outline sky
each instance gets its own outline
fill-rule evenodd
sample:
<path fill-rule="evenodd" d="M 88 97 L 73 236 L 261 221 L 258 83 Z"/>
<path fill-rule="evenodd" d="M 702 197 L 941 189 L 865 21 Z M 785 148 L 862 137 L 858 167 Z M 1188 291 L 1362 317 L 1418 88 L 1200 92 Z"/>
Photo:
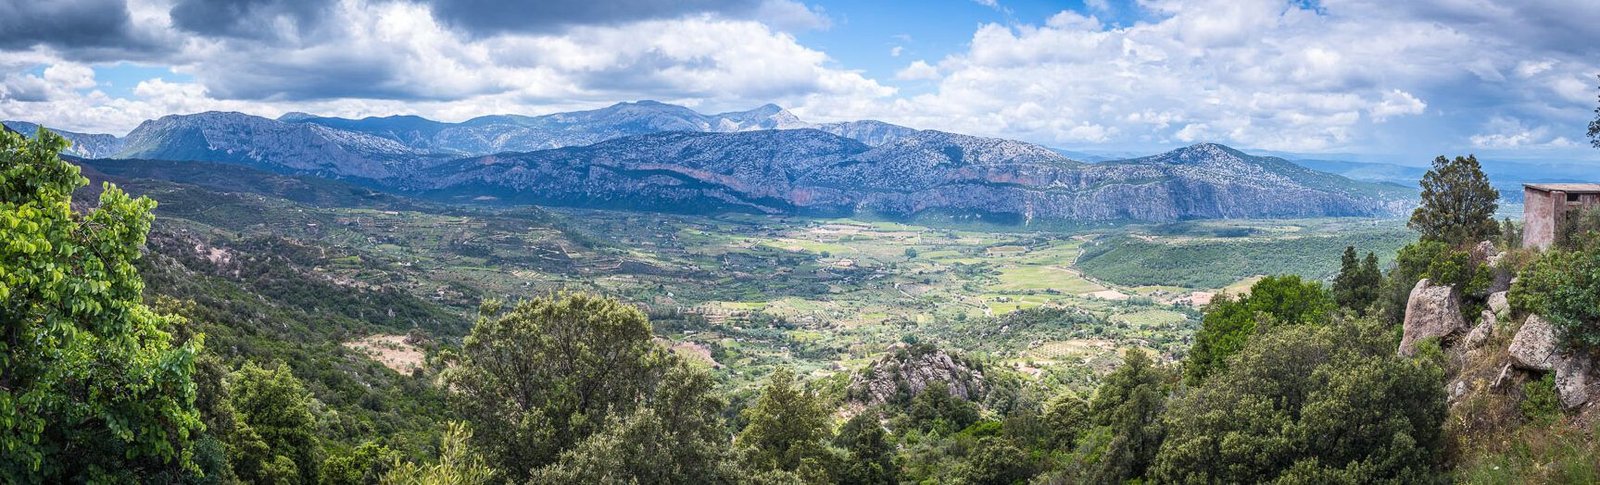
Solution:
<path fill-rule="evenodd" d="M 811 122 L 875 119 L 920 128 L 1017 139 L 1068 150 L 1150 153 L 1192 143 L 1215 142 L 1246 149 L 1421 164 L 1436 156 L 1475 153 L 1489 158 L 1600 162 L 1585 133 L 1600 96 L 1600 0 L 1075 0 L 1062 2 L 1007 0 L 854 1 L 850 0 L 521 0 L 0 0 L 0 118 L 32 121 L 71 131 L 125 134 L 146 119 L 215 109 L 273 117 L 292 111 L 349 117 L 413 114 L 451 122 L 489 114 L 547 114 L 651 98 L 716 113 L 776 103 Z"/>

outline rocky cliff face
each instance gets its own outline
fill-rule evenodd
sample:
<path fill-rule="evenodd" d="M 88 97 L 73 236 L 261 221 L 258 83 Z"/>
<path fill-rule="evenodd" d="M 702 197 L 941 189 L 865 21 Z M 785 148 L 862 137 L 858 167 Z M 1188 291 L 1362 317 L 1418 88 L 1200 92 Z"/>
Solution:
<path fill-rule="evenodd" d="M 1078 163 L 1042 147 L 1020 142 L 923 130 L 875 147 L 814 129 L 730 133 L 666 133 L 621 138 L 589 146 L 469 158 L 433 166 L 406 188 L 437 197 L 472 198 L 489 197 L 532 203 L 684 211 L 737 209 L 768 213 L 846 214 L 864 211 L 902 217 L 934 212 L 1022 221 L 1037 219 L 1083 221 L 1133 220 L 1170 221 L 1190 218 L 1388 215 L 1402 209 L 1403 190 L 1363 183 L 1302 169 L 1278 159 L 1251 157 L 1217 145 L 1198 145 L 1151 158 L 1090 165 Z"/>
<path fill-rule="evenodd" d="M 210 112 L 193 115 L 171 116 L 144 122 L 124 139 L 124 147 L 114 157 L 174 160 L 218 161 L 280 171 L 315 173 L 343 178 L 388 179 L 400 174 L 402 162 L 414 164 L 415 160 L 429 158 L 426 154 L 389 139 L 312 124 L 289 123 L 233 112 Z"/>
<path fill-rule="evenodd" d="M 385 138 L 419 151 L 462 155 L 483 155 L 506 152 L 520 152 L 589 145 L 622 137 L 673 131 L 704 132 L 731 132 L 806 128 L 811 126 L 783 108 L 769 104 L 751 110 L 705 115 L 685 107 L 651 101 L 620 103 L 603 109 L 561 113 L 539 116 L 502 115 L 484 116 L 458 123 L 443 123 L 412 116 L 353 119 L 317 117 L 300 113 L 292 113 L 279 118 L 285 121 L 323 126 Z"/>
<path fill-rule="evenodd" d="M 436 198 L 687 212 L 739 210 L 762 213 L 843 215 L 861 212 L 903 217 L 931 214 L 1005 222 L 1054 221 L 1171 221 L 1194 218 L 1304 217 L 1389 215 L 1402 212 L 1411 196 L 1403 187 L 1360 182 L 1304 168 L 1281 159 L 1247 155 L 1220 145 L 1201 144 L 1146 158 L 1082 164 L 1043 147 L 1022 142 L 907 128 L 869 120 L 811 126 L 775 104 L 744 111 L 706 115 L 681 106 L 645 101 L 593 110 L 537 116 L 498 115 L 449 124 L 408 115 L 355 120 L 290 113 L 276 120 L 236 113 L 215 112 L 169 116 L 143 123 L 125 138 L 104 142 L 118 148 L 113 157 L 225 162 L 278 172 L 353 179 Z"/>
<path fill-rule="evenodd" d="M 987 394 L 988 386 L 981 368 L 964 359 L 925 345 L 898 348 L 852 376 L 847 392 L 850 399 L 867 405 L 907 402 L 933 382 L 945 382 L 954 396 L 971 401 L 979 401 Z"/>

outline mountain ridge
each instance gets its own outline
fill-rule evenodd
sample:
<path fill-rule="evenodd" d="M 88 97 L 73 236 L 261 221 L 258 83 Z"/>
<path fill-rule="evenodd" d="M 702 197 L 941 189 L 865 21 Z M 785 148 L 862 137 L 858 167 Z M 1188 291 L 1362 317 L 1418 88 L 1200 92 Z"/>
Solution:
<path fill-rule="evenodd" d="M 1019 141 L 909 128 L 871 120 L 808 124 L 776 104 L 706 116 L 686 107 L 644 100 L 593 110 L 537 116 L 490 115 L 452 124 L 409 115 L 347 119 L 288 112 L 277 120 L 235 112 L 207 112 L 150 119 L 124 137 L 112 158 L 212 161 L 292 174 L 309 174 L 454 201 L 490 201 L 683 212 L 734 211 L 843 215 L 865 212 L 905 218 L 934 213 L 1017 221 L 1040 219 L 1074 221 L 1170 221 L 1197 218 L 1364 216 L 1399 214 L 1408 196 L 1406 189 L 1358 181 L 1306 168 L 1280 158 L 1253 156 L 1220 144 L 1202 143 L 1147 157 L 1084 164 L 1045 147 Z"/>

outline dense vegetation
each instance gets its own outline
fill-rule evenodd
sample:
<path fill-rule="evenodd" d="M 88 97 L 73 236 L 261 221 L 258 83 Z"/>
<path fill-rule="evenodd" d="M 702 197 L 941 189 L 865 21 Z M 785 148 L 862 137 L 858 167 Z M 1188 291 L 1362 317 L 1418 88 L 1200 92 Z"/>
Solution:
<path fill-rule="evenodd" d="M 808 326 L 776 315 L 714 323 L 705 315 L 638 305 L 592 292 L 566 290 L 509 302 L 483 299 L 470 326 L 461 303 L 479 297 L 408 272 L 402 264 L 363 259 L 373 253 L 270 234 L 230 232 L 195 220 L 151 232 L 151 203 L 106 185 L 93 211 L 71 206 L 71 191 L 84 183 L 75 168 L 57 158 L 61 140 L 44 135 L 31 142 L 9 134 L 0 139 L 0 295 L 4 296 L 5 361 L 0 361 L 0 470 L 8 482 L 129 481 L 208 483 L 1100 483 L 1147 482 L 1426 483 L 1451 479 L 1515 483 L 1520 477 L 1573 482 L 1596 478 L 1595 447 L 1565 415 L 1548 376 L 1451 405 L 1445 383 L 1472 358 L 1448 355 L 1433 341 L 1412 357 L 1393 351 L 1407 292 L 1422 278 L 1453 286 L 1472 310 L 1508 271 L 1522 275 L 1511 294 L 1516 311 L 1546 314 L 1573 348 L 1594 348 L 1600 322 L 1592 304 L 1600 294 L 1600 234 L 1580 228 L 1557 250 L 1487 262 L 1473 254 L 1473 239 L 1502 229 L 1488 216 L 1424 218 L 1424 240 L 1403 247 L 1385 273 L 1378 256 L 1409 239 L 1374 231 L 1363 246 L 1317 237 L 1252 240 L 1254 232 L 1220 231 L 1193 240 L 1088 247 L 1084 262 L 1145 250 L 1171 265 L 1186 247 L 1221 252 L 1231 244 L 1264 258 L 1271 249 L 1301 251 L 1275 264 L 1321 268 L 1320 276 L 1274 275 L 1211 302 L 1201 314 L 1143 296 L 1070 308 L 1044 305 L 988 316 L 934 313 L 929 323 L 906 317 L 889 335 L 901 343 L 875 353 L 800 337 L 808 332 L 861 330 Z M 1076 258 L 1055 240 L 998 241 L 973 254 L 894 247 L 892 264 L 937 260 L 889 289 L 930 308 L 900 287 L 931 286 L 935 267 L 997 285 L 1016 284 L 984 259 L 1030 257 L 1054 266 Z M 1052 344 L 1109 345 L 1122 355 L 1103 373 L 1034 370 L 1031 354 Z M 386 368 L 340 344 L 376 333 L 402 335 L 427 358 L 406 374 Z M 791 365 L 807 355 L 881 355 L 872 365 L 914 366 L 933 359 L 945 366 L 836 371 Z M 449 240 L 473 265 L 512 260 L 510 240 Z M 1445 206 L 1482 178 L 1468 165 L 1450 177 L 1436 176 L 1435 199 Z M 840 264 L 821 286 L 866 285 L 884 271 Z M 900 376 L 880 402 L 847 381 L 877 370 Z M 701 334 L 723 335 L 701 354 L 681 351 L 661 335 Z M 309 232 L 340 219 L 314 213 L 294 222 Z M 1059 288 L 1018 285 L 1017 296 L 1057 296 Z M 1215 288 L 1249 275 L 1223 275 L 1196 287 Z M 185 190 L 197 202 L 238 196 Z M 759 345 L 771 367 L 750 366 Z M 740 255 L 724 254 L 722 265 L 746 264 Z M 1067 272 L 1060 285 L 1086 282 Z M 672 297 L 664 287 L 643 294 Z"/>
<path fill-rule="evenodd" d="M 1077 264 L 1088 274 L 1110 282 L 1127 285 L 1173 284 L 1197 288 L 1221 288 L 1250 276 L 1265 274 L 1295 274 L 1317 280 L 1333 277 L 1339 269 L 1338 261 L 1325 257 L 1351 245 L 1380 254 L 1389 254 L 1416 237 L 1401 230 L 1370 230 L 1350 234 L 1263 239 L 1251 238 L 1229 238 L 1164 241 L 1141 239 L 1129 236 L 1117 236 L 1088 246 Z"/>

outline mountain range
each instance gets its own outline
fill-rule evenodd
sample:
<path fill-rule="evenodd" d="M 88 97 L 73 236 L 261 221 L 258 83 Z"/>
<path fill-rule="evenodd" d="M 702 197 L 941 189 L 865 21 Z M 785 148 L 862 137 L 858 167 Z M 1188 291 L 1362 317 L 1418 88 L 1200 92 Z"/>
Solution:
<path fill-rule="evenodd" d="M 447 200 L 687 212 L 736 211 L 781 214 L 878 214 L 901 217 L 935 214 L 1006 221 L 1168 221 L 1198 218 L 1376 216 L 1397 214 L 1407 208 L 1415 192 L 1399 185 L 1365 182 L 1307 168 L 1280 158 L 1254 156 L 1217 144 L 1200 144 L 1149 157 L 1081 163 L 1045 147 L 1017 141 L 909 128 L 871 120 L 820 124 L 807 123 L 781 107 L 769 104 L 752 110 L 708 115 L 680 106 L 644 100 L 595 110 L 537 116 L 495 115 L 450 124 L 413 116 L 352 119 L 290 113 L 276 119 L 222 112 L 167 116 L 144 122 L 125 137 L 62 132 L 75 143 L 71 153 L 78 157 L 221 162 L 280 172 L 345 179 L 396 192 Z M 6 122 L 7 126 L 28 134 L 31 123 Z"/>

